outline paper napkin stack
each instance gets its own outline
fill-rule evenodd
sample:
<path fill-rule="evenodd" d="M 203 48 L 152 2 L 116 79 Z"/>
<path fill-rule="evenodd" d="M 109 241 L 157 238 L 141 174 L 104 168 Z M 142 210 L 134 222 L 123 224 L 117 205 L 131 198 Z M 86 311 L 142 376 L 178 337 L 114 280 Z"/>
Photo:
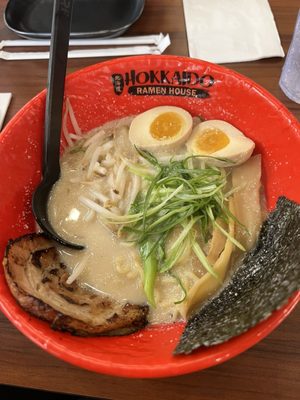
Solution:
<path fill-rule="evenodd" d="M 271 57 L 283 57 L 284 53 L 271 9 L 267 0 L 183 0 L 190 56 L 216 63 L 224 63 L 248 61 Z"/>

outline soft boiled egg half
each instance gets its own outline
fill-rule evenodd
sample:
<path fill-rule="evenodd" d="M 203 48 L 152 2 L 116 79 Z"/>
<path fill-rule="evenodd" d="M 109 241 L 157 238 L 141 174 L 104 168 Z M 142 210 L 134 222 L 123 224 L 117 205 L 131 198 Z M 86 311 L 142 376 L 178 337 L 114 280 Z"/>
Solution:
<path fill-rule="evenodd" d="M 194 155 L 209 156 L 205 159 L 206 163 L 222 166 L 226 166 L 226 160 L 229 161 L 228 166 L 238 165 L 246 161 L 251 155 L 254 149 L 255 144 L 252 140 L 248 138 L 239 130 L 229 123 L 221 120 L 210 120 L 199 123 L 193 130 L 192 134 L 186 144 L 189 153 Z M 226 159 L 222 161 L 217 159 L 216 158 Z M 217 157 L 215 158 L 209 158 L 209 157 Z"/>
<path fill-rule="evenodd" d="M 171 106 L 160 106 L 148 110 L 136 116 L 132 121 L 129 131 L 129 138 L 132 144 L 138 147 L 151 151 L 166 151 L 171 150 L 179 146 L 185 142 L 191 134 L 193 122 L 192 117 L 189 112 L 179 107 Z"/>

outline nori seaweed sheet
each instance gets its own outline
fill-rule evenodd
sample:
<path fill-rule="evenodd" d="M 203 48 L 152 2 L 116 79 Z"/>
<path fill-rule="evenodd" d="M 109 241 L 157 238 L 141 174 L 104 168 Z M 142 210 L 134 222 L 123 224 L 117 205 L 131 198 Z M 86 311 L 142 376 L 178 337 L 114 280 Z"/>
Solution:
<path fill-rule="evenodd" d="M 173 354 L 188 354 L 202 346 L 209 346 L 222 343 L 244 332 L 266 318 L 276 309 L 280 308 L 288 299 L 293 292 L 300 288 L 300 205 L 282 196 L 278 199 L 275 210 L 271 212 L 263 224 L 255 247 L 246 254 L 241 264 L 233 274 L 229 283 L 220 291 L 218 295 L 208 302 L 194 315 L 188 321 L 184 331 Z"/>

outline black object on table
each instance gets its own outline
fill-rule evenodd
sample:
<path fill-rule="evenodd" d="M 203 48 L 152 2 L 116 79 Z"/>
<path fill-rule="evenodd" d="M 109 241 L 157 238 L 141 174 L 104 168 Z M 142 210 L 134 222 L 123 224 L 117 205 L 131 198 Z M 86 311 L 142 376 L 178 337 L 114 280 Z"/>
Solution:
<path fill-rule="evenodd" d="M 70 38 L 112 37 L 121 36 L 141 15 L 144 8 L 145 0 L 74 0 L 73 14 Z M 23 37 L 29 38 L 44 39 L 51 37 L 51 19 L 53 7 L 53 0 L 9 0 L 4 13 L 4 19 L 6 26 L 14 32 Z"/>

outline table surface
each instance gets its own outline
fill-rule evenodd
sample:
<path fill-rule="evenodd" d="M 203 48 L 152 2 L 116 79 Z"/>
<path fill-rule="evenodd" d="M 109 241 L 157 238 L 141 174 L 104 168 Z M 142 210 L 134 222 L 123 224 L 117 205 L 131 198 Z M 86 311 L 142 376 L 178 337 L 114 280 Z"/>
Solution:
<path fill-rule="evenodd" d="M 274 332 L 250 350 L 223 364 L 206 370 L 179 377 L 148 380 L 135 380 L 105 376 L 83 370 L 67 364 L 42 351 L 16 330 L 4 316 L 0 314 L 0 384 L 7 384 L 112 399 L 174 399 L 214 399 L 218 398 L 236 400 L 259 399 L 298 399 L 300 391 L 300 342 L 299 337 L 300 311 L 299 306 Z M 172 43 L 165 53 L 187 56 L 188 50 L 182 4 L 182 0 L 147 0 L 143 15 L 127 33 L 127 35 L 148 34 L 157 33 L 158 29 L 170 34 Z M 13 92 L 13 99 L 6 118 L 6 122 L 30 99 L 46 86 L 47 68 L 47 61 L 0 61 L 0 92 Z M 251 62 L 228 64 L 226 66 L 247 76 L 264 87 L 282 102 L 300 120 L 300 106 L 287 99 L 278 86 L 278 82 L 283 62 L 279 57 Z M 299 6 L 299 0 L 269 0 L 271 5 L 285 52 L 289 46 Z M 68 73 L 103 60 L 103 59 L 69 60 Z M 17 37 L 5 27 L 1 18 L 0 25 L 0 40 Z M 6 1 L 0 0 L 0 14 L 4 9 Z"/>

